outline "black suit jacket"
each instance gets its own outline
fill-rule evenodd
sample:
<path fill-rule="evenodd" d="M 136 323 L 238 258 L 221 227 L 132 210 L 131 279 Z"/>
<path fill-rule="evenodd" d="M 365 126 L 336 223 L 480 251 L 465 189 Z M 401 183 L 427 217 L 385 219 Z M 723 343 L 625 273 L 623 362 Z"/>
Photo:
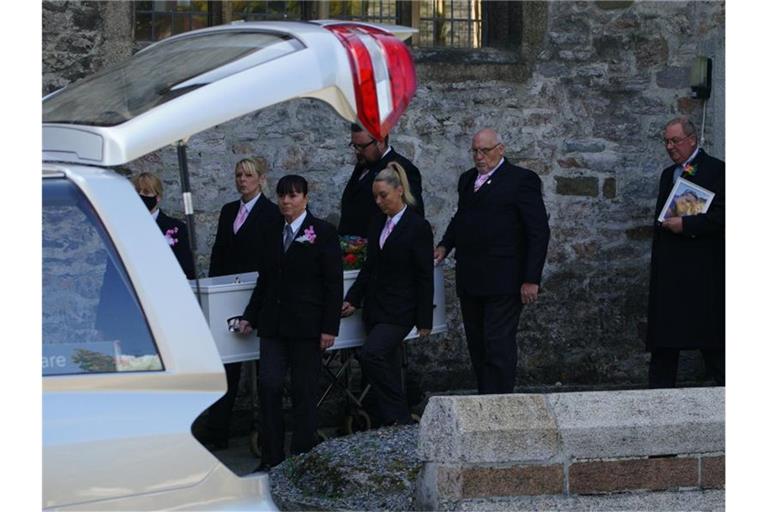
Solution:
<path fill-rule="evenodd" d="M 285 222 L 281 219 L 266 226 L 263 233 L 263 247 L 259 255 L 259 275 L 255 289 L 243 315 L 257 330 L 260 337 L 283 338 L 320 338 L 321 333 L 338 335 L 343 291 L 343 275 L 340 244 L 336 230 L 332 225 L 308 213 L 288 250 L 283 253 L 283 231 Z M 313 242 L 299 240 L 310 225 L 314 230 L 316 237 Z"/>
<path fill-rule="evenodd" d="M 386 221 L 386 216 L 381 214 L 372 222 L 368 235 L 367 257 L 355 282 L 348 292 L 346 300 L 356 307 L 363 306 L 363 319 L 368 326 L 383 323 L 431 329 L 433 316 L 434 275 L 433 266 L 433 236 L 429 223 L 411 207 L 407 207 L 399 221 L 386 240 L 383 248 L 379 248 L 379 238 Z"/>
<path fill-rule="evenodd" d="M 381 213 L 373 198 L 372 187 L 375 176 L 392 161 L 396 161 L 405 169 L 411 191 L 416 201 L 415 209 L 423 216 L 425 211 L 422 196 L 421 176 L 418 167 L 392 149 L 373 165 L 357 164 L 343 192 L 341 203 L 341 216 L 338 230 L 340 235 L 366 236 L 372 220 Z M 361 180 L 360 177 L 365 169 L 369 171 Z"/>
<path fill-rule="evenodd" d="M 707 213 L 683 217 L 683 232 L 677 235 L 664 228 L 656 221 L 674 185 L 673 176 L 676 164 L 666 168 L 662 173 L 655 212 L 655 225 L 652 250 L 648 318 L 647 350 L 665 348 L 688 349 L 717 349 L 725 347 L 725 163 L 700 151 L 691 163 L 697 169 L 694 176 L 683 178 L 716 193 Z"/>
<path fill-rule="evenodd" d="M 209 272 L 209 276 L 216 276 L 245 273 L 257 270 L 257 257 L 261 247 L 259 241 L 264 226 L 282 219 L 277 206 L 262 194 L 249 213 L 245 221 L 236 234 L 233 231 L 233 224 L 240 208 L 240 200 L 228 203 L 223 206 L 220 213 L 215 241 L 212 248 Z"/>
<path fill-rule="evenodd" d="M 546 256 L 550 232 L 541 190 L 541 181 L 533 171 L 510 164 L 505 158 L 503 163 L 478 191 L 474 193 L 474 182 L 479 172 L 474 168 L 460 175 L 458 189 L 459 198 L 457 212 L 451 220 L 444 236 L 439 245 L 446 247 L 446 254 L 455 247 L 457 292 L 477 296 L 500 295 L 513 295 L 520 301 L 520 288 L 523 282 L 539 284 Z"/>
<path fill-rule="evenodd" d="M 188 280 L 189 279 L 194 279 L 194 265 L 187 228 L 185 223 L 179 220 L 166 215 L 160 209 L 156 221 L 162 233 L 168 238 L 172 238 L 176 241 L 170 246 Z"/>

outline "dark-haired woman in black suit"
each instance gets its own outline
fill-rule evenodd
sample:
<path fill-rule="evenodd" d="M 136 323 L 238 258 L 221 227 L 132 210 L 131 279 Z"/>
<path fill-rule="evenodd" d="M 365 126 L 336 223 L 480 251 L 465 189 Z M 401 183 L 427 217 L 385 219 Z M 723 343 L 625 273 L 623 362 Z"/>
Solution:
<path fill-rule="evenodd" d="M 349 316 L 359 307 L 363 306 L 363 316 L 367 337 L 358 357 L 371 387 L 376 406 L 376 415 L 382 425 L 407 424 L 412 422 L 402 384 L 400 369 L 402 354 L 401 343 L 415 324 L 420 336 L 427 336 L 432 328 L 434 276 L 433 271 L 433 238 L 430 224 L 412 208 L 415 202 L 410 192 L 405 170 L 396 162 L 392 162 L 377 175 L 373 183 L 374 200 L 384 214 L 373 220 L 369 229 L 367 258 L 355 282 L 348 292 L 342 307 L 342 316 Z"/>

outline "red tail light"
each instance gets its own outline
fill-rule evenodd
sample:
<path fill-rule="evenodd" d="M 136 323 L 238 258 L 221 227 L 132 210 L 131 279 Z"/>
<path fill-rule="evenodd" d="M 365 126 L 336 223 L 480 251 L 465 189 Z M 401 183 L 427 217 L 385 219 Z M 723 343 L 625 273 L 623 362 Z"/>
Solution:
<path fill-rule="evenodd" d="M 405 110 L 416 89 L 416 74 L 409 50 L 405 44 L 392 34 L 377 28 L 354 24 L 332 24 L 325 27 L 336 35 L 347 50 L 352 71 L 356 99 L 357 113 L 360 124 L 375 138 L 381 140 L 386 136 Z"/>

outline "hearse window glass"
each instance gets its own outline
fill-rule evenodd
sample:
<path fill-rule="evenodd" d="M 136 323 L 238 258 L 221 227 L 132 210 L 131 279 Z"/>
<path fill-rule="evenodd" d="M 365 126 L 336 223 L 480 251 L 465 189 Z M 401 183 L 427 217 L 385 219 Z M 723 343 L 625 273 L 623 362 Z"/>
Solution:
<path fill-rule="evenodd" d="M 93 209 L 79 190 L 66 179 L 45 179 L 43 183 L 42 238 L 43 271 L 42 282 L 42 372 L 44 376 L 54 375 L 163 370 L 163 365 L 139 304 L 121 263 Z"/>
<path fill-rule="evenodd" d="M 213 82 L 304 48 L 298 40 L 281 34 L 242 31 L 190 35 L 158 43 L 137 54 L 125 62 L 75 83 L 48 97 L 43 103 L 43 122 L 107 126 L 113 126 L 124 122 L 168 101 Z M 277 81 L 289 77 L 276 77 Z"/>

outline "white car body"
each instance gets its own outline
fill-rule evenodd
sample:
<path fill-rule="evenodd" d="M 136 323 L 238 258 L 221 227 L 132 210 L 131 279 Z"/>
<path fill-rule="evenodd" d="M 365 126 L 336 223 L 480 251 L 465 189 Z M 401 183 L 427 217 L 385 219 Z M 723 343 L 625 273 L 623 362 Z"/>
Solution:
<path fill-rule="evenodd" d="M 246 44 L 249 36 L 267 38 L 273 33 L 284 39 L 246 56 L 173 85 L 190 91 L 162 101 L 148 109 L 131 113 L 128 99 L 123 110 L 103 113 L 124 121 L 100 125 L 77 119 L 81 109 L 97 111 L 101 97 L 88 95 L 88 80 L 45 97 L 43 107 L 43 411 L 43 509 L 72 510 L 276 510 L 270 496 L 268 475 L 262 473 L 239 478 L 192 437 L 191 423 L 224 393 L 226 386 L 222 363 L 202 312 L 167 242 L 129 182 L 106 167 L 126 163 L 167 145 L 186 140 L 212 126 L 292 98 L 309 97 L 325 101 L 348 121 L 359 121 L 360 91 L 347 47 L 323 25 L 332 23 L 265 22 L 236 24 L 187 33 L 157 43 L 131 58 L 140 59 L 176 42 L 194 41 L 203 34 L 238 34 L 239 44 Z M 131 352 L 119 334 L 103 334 L 121 323 L 127 304 L 136 306 L 134 313 L 144 317 L 147 353 Z M 381 121 L 394 122 L 399 115 L 381 99 L 393 69 L 382 78 L 379 57 L 375 78 Z M 102 304 L 111 302 L 106 280 L 112 266 L 124 297 L 102 311 Z M 415 90 L 415 74 L 412 88 L 399 98 L 402 109 Z M 383 27 L 407 38 L 411 28 Z M 82 226 L 68 217 L 70 211 L 86 216 Z M 367 24 L 344 24 L 365 36 Z M 77 324 L 84 334 L 66 332 L 69 324 Z M 95 358 L 86 363 L 72 355 L 77 352 Z M 77 281 L 77 275 L 91 282 L 93 290 Z M 150 366 L 130 366 L 146 357 Z M 64 347 L 72 353 L 66 356 L 58 354 Z"/>

